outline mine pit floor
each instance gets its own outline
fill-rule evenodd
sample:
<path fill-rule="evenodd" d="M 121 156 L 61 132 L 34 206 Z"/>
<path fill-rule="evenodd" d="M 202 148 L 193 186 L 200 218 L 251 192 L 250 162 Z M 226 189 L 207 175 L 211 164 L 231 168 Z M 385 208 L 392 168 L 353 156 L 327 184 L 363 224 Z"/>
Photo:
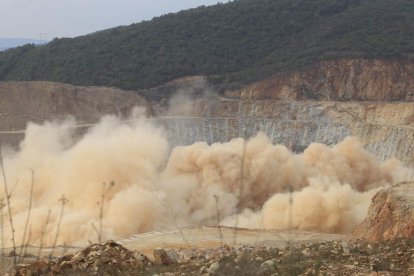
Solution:
<path fill-rule="evenodd" d="M 264 245 L 282 248 L 289 244 L 310 243 L 339 240 L 346 240 L 346 235 L 320 233 L 300 231 L 272 230 L 253 229 L 248 229 L 210 226 L 212 227 L 192 227 L 171 231 L 156 231 L 133 235 L 127 238 L 115 241 L 130 250 L 136 250 L 151 258 L 154 248 L 174 249 L 187 248 L 202 248 L 204 249 L 220 247 L 223 243 L 230 246 L 239 245 L 259 246 Z M 67 254 L 73 254 L 89 245 L 88 243 L 83 246 L 57 246 L 54 250 L 54 256 L 57 257 Z M 28 246 L 27 251 L 28 255 L 37 256 L 40 247 L 32 246 Z M 47 256 L 52 252 L 52 248 L 48 247 L 44 247 L 41 251 L 41 256 Z M 13 249 L 7 248 L 3 251 L 7 254 Z M 32 260 L 29 256 L 28 261 Z M 21 250 L 18 247 L 17 252 Z"/>

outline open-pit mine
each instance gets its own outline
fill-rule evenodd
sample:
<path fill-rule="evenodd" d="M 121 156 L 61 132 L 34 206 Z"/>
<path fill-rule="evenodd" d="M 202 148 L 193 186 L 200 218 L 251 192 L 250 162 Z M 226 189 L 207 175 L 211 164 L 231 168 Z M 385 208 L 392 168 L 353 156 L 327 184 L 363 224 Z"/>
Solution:
<path fill-rule="evenodd" d="M 300 254 L 313 257 L 312 244 L 326 242 L 326 249 L 349 254 L 348 240 L 374 241 L 413 236 L 414 114 L 412 64 L 377 60 L 340 60 L 321 63 L 298 72 L 278 74 L 269 79 L 238 90 L 216 94 L 203 77 L 188 77 L 151 89 L 171 96 L 161 100 L 148 97 L 148 91 L 127 91 L 104 87 L 82 87 L 50 82 L 0 82 L 0 134 L 3 174 L 0 183 L 12 189 L 11 199 L 15 232 L 4 224 L 4 247 L 27 252 L 28 256 L 68 253 L 74 253 L 90 243 L 117 240 L 106 245 L 110 248 L 122 245 L 150 256 L 151 261 L 135 256 L 140 267 L 146 267 L 150 261 L 182 263 L 198 258 L 187 257 L 191 248 L 212 250 L 208 267 L 197 267 L 197 272 L 213 274 L 223 268 L 214 266 L 216 257 L 228 254 L 236 259 L 241 251 L 247 250 L 265 273 L 268 265 L 276 267 L 275 260 L 266 264 L 267 253 L 272 247 L 282 251 L 294 245 L 303 247 Z M 64 266 L 78 267 L 80 258 L 87 258 L 89 251 L 82 257 L 75 255 Z M 161 252 L 152 250 L 159 247 L 174 249 L 182 255 Z M 27 228 L 28 210 L 30 210 L 30 236 Z M 345 273 L 358 272 L 356 268 L 348 267 Z M 263 245 L 264 254 L 253 251 Z M 240 251 L 234 256 L 230 246 Z M 3 207 L 4 216 L 10 216 Z M 1 198 L 7 197 L 1 190 Z"/>

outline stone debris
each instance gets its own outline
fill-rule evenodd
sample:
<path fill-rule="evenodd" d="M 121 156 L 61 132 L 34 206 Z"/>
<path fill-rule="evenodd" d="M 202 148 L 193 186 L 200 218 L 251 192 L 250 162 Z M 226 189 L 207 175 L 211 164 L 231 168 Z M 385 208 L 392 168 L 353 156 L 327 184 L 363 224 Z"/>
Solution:
<path fill-rule="evenodd" d="M 392 239 L 398 237 L 414 237 L 414 182 L 405 182 L 380 191 L 375 195 L 369 208 L 368 214 L 362 223 L 356 228 L 352 234 L 352 239 L 359 239 L 371 242 L 380 241 L 386 239 Z"/>
<path fill-rule="evenodd" d="M 149 258 L 137 252 L 131 251 L 127 249 L 119 244 L 112 241 L 109 241 L 102 245 L 94 244 L 80 251 L 73 255 L 67 255 L 57 259 L 52 260 L 44 259 L 36 261 L 29 265 L 18 265 L 16 275 L 127 275 L 141 270 L 152 263 Z"/>
<path fill-rule="evenodd" d="M 72 255 L 68 255 L 58 259 L 36 261 L 28 265 L 22 265 L 18 266 L 16 275 L 156 275 L 164 276 L 183 275 L 285 275 L 414 275 L 414 238 L 397 238 L 376 243 L 360 242 L 330 241 L 315 243 L 301 242 L 290 243 L 282 248 L 263 246 L 250 246 L 246 245 L 233 247 L 225 246 L 213 249 L 180 248 L 176 250 L 158 248 L 154 250 L 154 261 L 135 251 L 131 251 L 114 242 L 109 242 L 103 245 L 92 245 Z"/>
<path fill-rule="evenodd" d="M 265 269 L 268 268 L 273 268 L 274 266 L 274 262 L 273 260 L 269 260 L 264 262 L 261 264 L 261 267 Z"/>
<path fill-rule="evenodd" d="M 178 254 L 173 250 L 167 250 L 159 248 L 156 248 L 153 253 L 154 259 L 156 263 L 163 265 L 170 265 L 178 262 L 179 258 Z"/>
<path fill-rule="evenodd" d="M 208 270 L 208 271 L 210 274 L 214 274 L 219 270 L 220 266 L 219 262 L 215 261 L 217 262 L 213 262 L 210 266 Z"/>

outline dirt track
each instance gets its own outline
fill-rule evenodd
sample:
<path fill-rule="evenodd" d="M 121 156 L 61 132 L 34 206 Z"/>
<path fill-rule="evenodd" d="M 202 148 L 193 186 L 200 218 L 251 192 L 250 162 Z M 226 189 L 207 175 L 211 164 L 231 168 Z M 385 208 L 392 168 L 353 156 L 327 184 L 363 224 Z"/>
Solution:
<path fill-rule="evenodd" d="M 220 228 L 216 227 L 200 227 L 196 228 L 184 228 L 179 231 L 161 232 L 151 232 L 133 236 L 127 239 L 120 240 L 119 243 L 130 249 L 136 249 L 144 253 L 152 254 L 153 249 L 158 247 L 165 248 L 186 248 L 190 247 L 209 248 L 217 248 L 221 243 L 231 245 L 235 244 L 252 245 L 259 245 L 265 243 L 270 246 L 278 247 L 284 246 L 288 243 L 292 243 L 304 241 L 313 242 L 331 240 L 339 240 L 345 237 L 341 235 L 294 231 L 263 230 L 238 229 L 223 227 L 221 229 L 223 240 L 220 239 Z"/>
<path fill-rule="evenodd" d="M 346 240 L 346 236 L 343 235 L 296 231 L 264 230 L 238 229 L 223 227 L 221 229 L 223 239 L 220 238 L 220 227 L 192 227 L 173 231 L 157 232 L 157 231 L 134 235 L 128 238 L 116 241 L 130 250 L 137 250 L 148 256 L 152 256 L 153 250 L 157 248 L 177 249 L 182 248 L 215 248 L 220 247 L 221 243 L 229 245 L 238 245 L 259 246 L 264 244 L 274 247 L 284 247 L 289 244 L 294 244 L 304 242 L 314 243 L 319 242 L 337 240 Z M 53 251 L 56 257 L 66 254 L 73 254 L 88 245 L 86 242 L 84 246 L 59 246 Z M 28 254 L 37 255 L 39 247 L 35 246 L 30 246 L 27 250 Z M 52 248 L 44 247 L 42 251 L 41 255 L 45 256 L 50 254 Z M 4 250 L 7 253 L 11 251 L 11 247 Z"/>

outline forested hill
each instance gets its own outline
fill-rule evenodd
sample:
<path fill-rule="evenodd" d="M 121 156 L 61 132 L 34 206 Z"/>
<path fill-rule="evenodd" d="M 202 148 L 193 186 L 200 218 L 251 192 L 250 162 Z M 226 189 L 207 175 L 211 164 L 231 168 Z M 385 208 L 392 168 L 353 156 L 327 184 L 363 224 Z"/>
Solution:
<path fill-rule="evenodd" d="M 45 43 L 44 41 L 37 39 L 17 38 L 0 38 L 0 51 L 15 47 L 23 45 L 30 43 L 35 44 L 41 44 Z"/>
<path fill-rule="evenodd" d="M 83 85 L 101 85 L 132 89 L 153 87 L 183 76 L 198 75 L 208 76 L 211 81 L 229 88 L 233 85 L 244 84 L 265 78 L 277 72 L 297 69 L 322 59 L 349 57 L 388 58 L 414 59 L 414 0 L 237 0 L 232 2 L 208 7 L 203 7 L 166 15 L 147 21 L 127 26 L 118 27 L 71 39 L 67 38 L 56 39 L 44 46 L 27 45 L 9 50 L 0 53 L 0 80 L 48 80 Z"/>

